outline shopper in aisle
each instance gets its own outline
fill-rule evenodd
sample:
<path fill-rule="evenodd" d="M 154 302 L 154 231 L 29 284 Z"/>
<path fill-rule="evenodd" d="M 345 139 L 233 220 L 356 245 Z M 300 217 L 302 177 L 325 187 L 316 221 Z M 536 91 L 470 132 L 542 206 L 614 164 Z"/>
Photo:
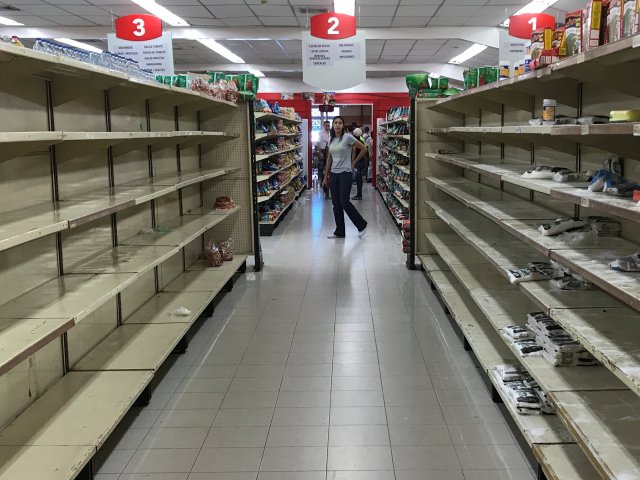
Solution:
<path fill-rule="evenodd" d="M 328 238 L 342 238 L 346 236 L 344 215 L 345 211 L 358 230 L 358 234 L 361 238 L 365 235 L 367 223 L 349 199 L 352 182 L 352 171 L 356 163 L 363 158 L 366 153 L 366 147 L 352 135 L 346 132 L 343 118 L 338 116 L 333 119 L 333 127 L 331 131 L 331 138 L 323 185 L 329 184 L 333 203 L 333 208 L 336 228 L 333 234 Z M 352 148 L 355 145 L 359 153 L 352 160 Z"/>
<path fill-rule="evenodd" d="M 365 146 L 367 149 L 367 167 L 365 171 L 365 177 L 368 182 L 372 181 L 369 174 L 369 170 L 373 156 L 373 138 L 369 133 L 367 137 L 365 134 Z M 364 131 L 368 131 L 368 127 L 366 127 Z"/>
<path fill-rule="evenodd" d="M 325 194 L 325 199 L 331 199 L 328 186 L 324 185 L 324 177 L 325 179 L 324 171 L 326 166 L 326 162 L 328 158 L 329 150 L 328 150 L 331 139 L 331 125 L 329 121 L 325 120 L 323 124 L 323 128 L 320 132 L 319 139 L 317 146 L 321 149 L 323 158 L 322 163 L 322 169 L 318 166 L 318 173 L 320 185 L 321 185 Z"/>
<path fill-rule="evenodd" d="M 355 168 L 355 179 L 357 188 L 357 192 L 355 196 L 350 199 L 354 200 L 362 200 L 362 194 L 363 180 L 366 175 L 366 170 L 368 167 L 368 153 L 365 149 L 365 155 L 358 161 L 354 161 Z M 365 145 L 365 141 L 362 135 L 362 131 L 360 128 L 356 128 L 353 133 L 354 136 L 359 143 Z M 352 154 L 355 159 L 359 152 L 354 143 L 353 152 Z"/>

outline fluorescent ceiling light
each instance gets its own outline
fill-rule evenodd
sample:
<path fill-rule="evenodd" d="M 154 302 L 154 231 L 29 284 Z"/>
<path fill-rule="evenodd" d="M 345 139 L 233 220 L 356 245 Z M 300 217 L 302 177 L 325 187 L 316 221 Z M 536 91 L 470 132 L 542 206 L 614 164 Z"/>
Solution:
<path fill-rule="evenodd" d="M 204 38 L 196 40 L 205 46 L 234 63 L 245 63 L 245 61 L 240 57 L 236 55 L 228 49 L 219 43 L 212 39 L 208 38 Z"/>
<path fill-rule="evenodd" d="M 540 13 L 544 11 L 551 6 L 558 2 L 560 0 L 532 0 L 532 1 L 518 10 L 514 15 L 518 15 L 528 13 Z M 500 25 L 508 27 L 510 23 L 509 17 Z"/>
<path fill-rule="evenodd" d="M 168 24 L 175 27 L 186 26 L 190 26 L 188 22 L 173 13 L 163 6 L 156 3 L 155 0 L 130 0 L 133 2 L 159 18 Z"/>
<path fill-rule="evenodd" d="M 15 26 L 22 26 L 25 24 L 16 21 L 9 18 L 0 16 L 0 25 Z"/>
<path fill-rule="evenodd" d="M 78 48 L 84 50 L 95 53 L 102 53 L 103 50 L 91 45 L 71 39 L 67 38 L 54 38 L 55 41 Z"/>
<path fill-rule="evenodd" d="M 449 63 L 458 65 L 463 63 L 487 49 L 487 46 L 476 43 L 457 56 L 451 59 Z"/>
<path fill-rule="evenodd" d="M 266 77 L 264 73 L 262 71 L 255 69 L 249 69 L 249 72 L 257 77 L 262 78 Z"/>
<path fill-rule="evenodd" d="M 334 13 L 340 13 L 345 14 L 353 16 L 355 15 L 355 0 L 333 0 L 334 8 Z"/>

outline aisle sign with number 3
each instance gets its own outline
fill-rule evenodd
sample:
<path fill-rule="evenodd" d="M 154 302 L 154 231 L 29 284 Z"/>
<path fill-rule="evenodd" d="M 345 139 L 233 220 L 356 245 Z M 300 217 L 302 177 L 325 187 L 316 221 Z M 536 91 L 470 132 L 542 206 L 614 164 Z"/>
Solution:
<path fill-rule="evenodd" d="M 124 40 L 133 41 L 145 41 L 161 37 L 162 35 L 162 23 L 161 19 L 152 15 L 144 14 L 137 14 L 120 17 L 115 22 L 116 37 Z"/>

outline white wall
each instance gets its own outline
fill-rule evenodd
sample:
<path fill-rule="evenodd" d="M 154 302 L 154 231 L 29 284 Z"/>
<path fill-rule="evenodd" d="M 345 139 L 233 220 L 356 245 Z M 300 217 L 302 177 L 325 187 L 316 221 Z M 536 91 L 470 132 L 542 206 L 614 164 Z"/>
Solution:
<path fill-rule="evenodd" d="M 382 92 L 399 93 L 408 93 L 404 76 L 400 77 L 374 78 L 370 78 L 364 83 L 352 88 L 339 91 L 339 93 L 378 93 Z M 268 93 L 291 92 L 295 93 L 304 92 L 318 92 L 318 89 L 305 83 L 300 79 L 280 78 L 272 77 L 260 78 L 260 93 Z"/>

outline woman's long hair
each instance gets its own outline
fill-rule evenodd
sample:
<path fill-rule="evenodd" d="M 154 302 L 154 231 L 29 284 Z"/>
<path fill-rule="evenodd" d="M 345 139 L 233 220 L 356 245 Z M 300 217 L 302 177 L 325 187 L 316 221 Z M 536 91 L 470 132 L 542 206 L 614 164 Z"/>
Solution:
<path fill-rule="evenodd" d="M 345 133 L 346 128 L 344 124 L 344 120 L 341 116 L 337 116 L 332 119 L 334 123 L 336 119 L 340 119 L 341 120 L 343 124 L 343 128 L 339 140 L 338 138 L 338 142 L 341 142 L 343 137 Z M 333 126 L 333 122 L 331 127 L 330 134 L 330 138 L 331 138 L 330 142 L 331 144 L 336 137 L 337 139 Z"/>

